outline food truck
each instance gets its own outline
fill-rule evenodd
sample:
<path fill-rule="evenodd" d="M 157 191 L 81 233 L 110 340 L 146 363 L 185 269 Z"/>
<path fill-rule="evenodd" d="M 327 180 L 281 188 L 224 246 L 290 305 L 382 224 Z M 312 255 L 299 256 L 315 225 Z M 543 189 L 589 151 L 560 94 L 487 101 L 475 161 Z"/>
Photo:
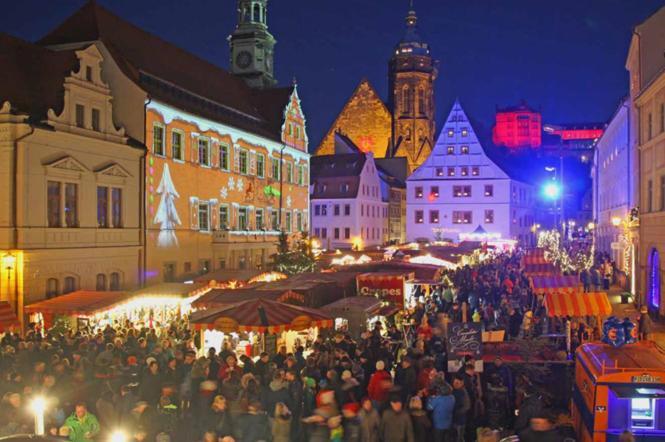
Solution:
<path fill-rule="evenodd" d="M 579 442 L 616 442 L 623 431 L 628 430 L 634 435 L 637 441 L 665 441 L 665 354 L 653 342 L 645 341 L 616 348 L 608 344 L 590 343 L 580 346 L 576 353 L 575 380 L 572 411 Z"/>

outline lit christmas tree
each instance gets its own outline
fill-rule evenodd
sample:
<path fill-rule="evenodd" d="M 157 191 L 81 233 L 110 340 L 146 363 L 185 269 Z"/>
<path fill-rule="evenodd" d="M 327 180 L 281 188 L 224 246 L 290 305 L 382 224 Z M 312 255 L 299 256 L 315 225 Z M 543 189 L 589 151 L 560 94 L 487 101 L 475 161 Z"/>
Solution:
<path fill-rule="evenodd" d="M 158 247 L 165 247 L 178 246 L 178 240 L 175 231 L 175 225 L 181 225 L 181 221 L 178 215 L 175 205 L 175 200 L 179 195 L 171 179 L 169 167 L 165 163 L 161 180 L 156 192 L 162 196 L 153 222 L 161 225 L 159 234 L 157 240 Z"/>

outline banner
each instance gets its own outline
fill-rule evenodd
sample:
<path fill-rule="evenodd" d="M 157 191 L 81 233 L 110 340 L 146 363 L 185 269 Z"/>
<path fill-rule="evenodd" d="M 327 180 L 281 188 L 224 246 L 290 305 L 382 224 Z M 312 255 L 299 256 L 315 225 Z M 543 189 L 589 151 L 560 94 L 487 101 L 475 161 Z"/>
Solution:
<path fill-rule="evenodd" d="M 448 354 L 449 360 L 461 360 L 465 356 L 471 356 L 477 359 L 482 355 L 482 329 L 480 323 L 451 323 L 448 327 Z"/>
<path fill-rule="evenodd" d="M 356 279 L 357 285 L 358 295 L 363 296 L 374 296 L 391 304 L 401 309 L 405 308 L 404 307 L 405 280 L 410 279 L 409 275 L 401 274 L 366 273 L 358 275 Z"/>

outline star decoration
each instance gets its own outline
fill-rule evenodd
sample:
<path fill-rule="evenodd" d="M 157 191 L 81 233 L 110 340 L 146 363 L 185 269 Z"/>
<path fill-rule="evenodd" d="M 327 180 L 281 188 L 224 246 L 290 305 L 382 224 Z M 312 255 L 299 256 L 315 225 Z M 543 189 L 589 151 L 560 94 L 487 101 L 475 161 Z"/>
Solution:
<path fill-rule="evenodd" d="M 229 177 L 228 186 L 229 189 L 231 190 L 235 190 L 235 181 L 233 177 Z"/>
<path fill-rule="evenodd" d="M 243 191 L 244 189 L 244 182 L 243 178 L 238 178 L 236 185 L 237 190 L 239 191 Z"/>
<path fill-rule="evenodd" d="M 226 187 L 222 187 L 220 190 L 220 196 L 221 198 L 226 200 L 228 197 L 228 190 Z"/>

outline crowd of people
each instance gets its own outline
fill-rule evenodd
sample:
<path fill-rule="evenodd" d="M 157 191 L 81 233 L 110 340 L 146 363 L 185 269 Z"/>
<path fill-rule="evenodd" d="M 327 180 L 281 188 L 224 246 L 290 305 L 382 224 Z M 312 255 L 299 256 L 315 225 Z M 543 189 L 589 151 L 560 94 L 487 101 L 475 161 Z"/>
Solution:
<path fill-rule="evenodd" d="M 228 347 L 203 349 L 184 321 L 139 330 L 130 322 L 99 329 L 39 333 L 33 330 L 23 336 L 5 333 L 0 342 L 0 392 L 4 412 L 0 414 L 0 436 L 32 432 L 34 421 L 27 404 L 37 396 L 46 398 L 46 429 L 54 437 L 77 442 L 106 440 L 116 429 L 125 432 L 128 441 L 238 442 L 281 441 L 416 442 L 494 441 L 513 434 L 523 441 L 564 441 L 569 428 L 558 425 L 554 412 L 547 407 L 531 379 L 515 373 L 499 356 L 478 373 L 476 362 L 468 356 L 453 370 L 449 365 L 445 335 L 448 322 L 481 321 L 487 330 L 503 328 L 511 339 L 528 338 L 543 332 L 542 300 L 534 295 L 520 267 L 519 254 L 511 254 L 446 273 L 447 286 L 417 304 L 405 320 L 415 326 L 404 328 L 399 324 L 378 324 L 355 340 L 341 329 L 291 352 L 282 346 L 275 354 L 261 353 L 256 359 L 237 354 Z M 551 329 L 564 326 L 557 322 L 546 325 Z"/>

